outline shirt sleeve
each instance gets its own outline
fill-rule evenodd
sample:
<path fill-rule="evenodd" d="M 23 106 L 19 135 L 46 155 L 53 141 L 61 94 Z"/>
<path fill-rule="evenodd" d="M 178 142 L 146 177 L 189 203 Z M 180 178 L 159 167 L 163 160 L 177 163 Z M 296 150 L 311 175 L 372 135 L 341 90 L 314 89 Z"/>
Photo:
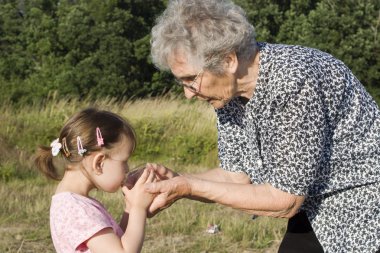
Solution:
<path fill-rule="evenodd" d="M 259 152 L 255 135 L 255 128 L 247 127 L 243 121 L 244 115 L 244 110 L 241 104 L 236 100 L 231 100 L 225 107 L 217 110 L 218 146 L 218 152 L 221 168 L 228 171 L 247 174 L 250 178 L 252 183 L 262 183 L 259 171 L 261 159 L 259 157 Z"/>
<path fill-rule="evenodd" d="M 263 164 L 266 169 L 265 177 L 264 181 L 279 189 L 293 194 L 302 195 L 307 195 L 310 188 L 314 182 L 323 160 L 322 158 L 328 150 L 327 135 L 328 137 L 326 106 L 323 105 L 322 92 L 321 88 L 314 79 L 309 80 L 305 79 L 300 83 L 292 86 L 298 88 L 287 94 L 281 99 L 273 113 L 269 125 L 261 139 L 262 143 L 262 148 Z"/>
<path fill-rule="evenodd" d="M 103 211 L 99 209 L 99 206 L 93 205 L 91 203 L 78 200 L 73 197 L 73 201 L 68 201 L 63 207 L 59 218 L 56 223 L 57 229 L 60 233 L 59 237 L 66 242 L 71 246 L 73 250 L 79 250 L 77 249 L 86 250 L 87 246 L 83 244 L 95 234 L 101 230 L 105 228 L 112 227 L 110 220 L 105 216 Z"/>

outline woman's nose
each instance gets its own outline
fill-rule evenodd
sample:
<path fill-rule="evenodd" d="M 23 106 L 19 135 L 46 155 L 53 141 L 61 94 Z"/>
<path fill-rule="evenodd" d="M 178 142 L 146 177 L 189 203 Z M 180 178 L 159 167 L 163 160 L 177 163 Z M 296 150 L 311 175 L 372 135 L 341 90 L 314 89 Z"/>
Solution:
<path fill-rule="evenodd" d="M 195 93 L 185 87 L 184 88 L 184 93 L 186 98 L 189 99 L 193 98 L 195 95 Z"/>

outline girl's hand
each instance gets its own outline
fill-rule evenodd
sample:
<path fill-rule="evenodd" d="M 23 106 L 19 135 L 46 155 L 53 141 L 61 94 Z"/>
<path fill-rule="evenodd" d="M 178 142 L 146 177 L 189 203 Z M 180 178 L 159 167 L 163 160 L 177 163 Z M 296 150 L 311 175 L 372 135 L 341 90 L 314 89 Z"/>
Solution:
<path fill-rule="evenodd" d="M 128 173 L 125 180 L 124 179 L 123 185 L 127 186 L 127 188 L 131 190 L 143 173 L 146 169 L 146 165 L 141 165 L 136 168 Z"/>
<path fill-rule="evenodd" d="M 139 167 L 128 173 L 126 178 L 122 184 L 128 187 L 128 189 L 132 189 L 138 180 L 141 176 L 143 172 L 147 169 L 153 170 L 155 174 L 155 178 L 157 181 L 164 180 L 172 178 L 179 175 L 175 172 L 169 169 L 162 165 L 153 163 L 147 163 L 144 165 Z"/>
<path fill-rule="evenodd" d="M 155 194 L 149 193 L 145 191 L 145 187 L 144 186 L 145 184 L 155 182 L 155 172 L 151 169 L 145 169 L 137 181 L 134 185 L 132 189 L 128 189 L 128 187 L 123 185 L 122 190 L 124 194 L 124 199 L 126 203 L 126 210 L 128 213 L 129 209 L 136 208 L 142 209 L 144 210 L 148 210 L 148 208 L 152 202 L 155 196 Z"/>

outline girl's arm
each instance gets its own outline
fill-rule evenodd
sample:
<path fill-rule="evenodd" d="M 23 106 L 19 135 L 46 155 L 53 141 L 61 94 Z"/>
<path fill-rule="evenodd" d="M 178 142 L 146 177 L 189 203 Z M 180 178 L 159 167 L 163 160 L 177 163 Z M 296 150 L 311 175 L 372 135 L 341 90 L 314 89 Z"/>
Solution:
<path fill-rule="evenodd" d="M 127 223 L 128 225 L 124 235 L 120 238 L 115 234 L 112 228 L 106 228 L 100 231 L 90 238 L 87 242 L 87 246 L 91 251 L 93 253 L 102 253 L 106 252 L 121 253 L 137 253 L 141 252 L 142 247 L 144 238 L 145 230 L 146 215 L 147 215 L 146 209 L 131 208 L 129 215 L 125 215 L 122 217 L 128 216 L 131 218 Z"/>
<path fill-rule="evenodd" d="M 147 214 L 147 210 L 149 206 L 153 201 L 154 195 L 146 192 L 143 184 L 153 182 L 155 175 L 153 171 L 149 170 L 145 170 L 133 188 L 130 191 L 125 185 L 122 189 L 125 196 L 125 201 L 128 202 L 126 206 L 130 207 L 129 214 L 126 210 L 122 218 L 121 225 L 126 226 L 125 234 L 120 238 L 113 232 L 112 228 L 106 228 L 98 232 L 87 241 L 87 247 L 94 253 L 112 252 L 117 253 L 136 253 L 140 252 L 142 247 L 145 233 L 145 226 Z"/>
<path fill-rule="evenodd" d="M 147 216 L 147 212 L 145 207 L 144 209 L 138 208 L 131 208 L 130 213 L 131 220 L 128 222 L 128 226 L 124 234 L 121 239 L 123 247 L 124 248 L 128 248 L 130 251 L 127 252 L 140 252 L 142 247 L 145 234 L 145 225 Z"/>

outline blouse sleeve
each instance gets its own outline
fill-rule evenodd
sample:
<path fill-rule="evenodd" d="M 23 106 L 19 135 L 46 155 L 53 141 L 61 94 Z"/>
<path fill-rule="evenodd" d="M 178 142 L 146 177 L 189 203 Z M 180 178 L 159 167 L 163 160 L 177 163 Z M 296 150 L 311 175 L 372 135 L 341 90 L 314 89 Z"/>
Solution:
<path fill-rule="evenodd" d="M 327 107 L 324 105 L 323 92 L 316 80 L 310 80 L 306 79 L 300 83 L 293 86 L 299 88 L 289 93 L 281 100 L 282 105 L 277 107 L 272 114 L 266 130 L 261 137 L 262 147 L 263 165 L 266 170 L 264 181 L 279 189 L 293 194 L 302 195 L 307 195 L 310 188 L 315 182 L 316 176 L 321 166 L 325 152 L 328 152 L 328 138 L 328 119 L 326 111 Z"/>
<path fill-rule="evenodd" d="M 247 127 L 244 117 L 245 112 L 241 104 L 236 100 L 232 100 L 223 108 L 217 110 L 218 146 L 218 152 L 221 168 L 228 171 L 247 174 L 250 178 L 252 183 L 262 183 L 262 180 L 258 171 L 260 166 L 261 160 L 259 157 L 259 152 L 256 135 L 256 128 L 252 123 Z"/>

